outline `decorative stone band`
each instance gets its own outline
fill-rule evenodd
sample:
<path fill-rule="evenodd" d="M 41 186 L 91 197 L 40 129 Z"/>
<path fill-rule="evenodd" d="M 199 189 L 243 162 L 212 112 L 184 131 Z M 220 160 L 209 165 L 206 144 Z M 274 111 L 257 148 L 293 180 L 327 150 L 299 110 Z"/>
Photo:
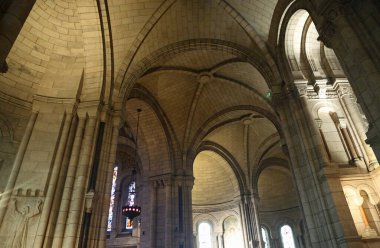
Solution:
<path fill-rule="evenodd" d="M 333 85 L 326 84 L 324 80 L 323 83 L 318 81 L 316 84 L 318 87 L 311 85 L 307 85 L 307 81 L 297 82 L 294 83 L 294 88 L 300 97 L 306 97 L 309 99 L 337 99 L 346 96 L 350 97 L 348 98 L 356 99 L 352 89 L 347 79 L 337 79 Z M 320 88 L 323 87 L 323 89 Z"/>

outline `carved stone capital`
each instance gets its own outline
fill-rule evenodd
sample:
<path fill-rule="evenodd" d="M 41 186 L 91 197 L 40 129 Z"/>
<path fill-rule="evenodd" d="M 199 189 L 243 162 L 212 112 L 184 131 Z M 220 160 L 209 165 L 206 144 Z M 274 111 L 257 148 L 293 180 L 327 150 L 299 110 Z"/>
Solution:
<path fill-rule="evenodd" d="M 295 89 L 296 89 L 299 96 L 302 97 L 307 97 L 307 83 L 295 83 Z"/>
<path fill-rule="evenodd" d="M 336 29 L 335 22 L 337 18 L 345 15 L 347 8 L 347 7 L 351 1 L 352 0 L 337 0 L 335 1 L 330 1 L 321 12 L 320 15 L 324 16 L 325 17 L 325 21 L 323 23 L 319 28 L 319 35 L 318 40 L 323 42 L 327 47 L 332 48 L 332 40 L 336 34 L 337 33 Z"/>
<path fill-rule="evenodd" d="M 351 87 L 348 82 L 339 82 L 334 85 L 334 89 L 335 89 L 337 93 L 340 98 L 347 97 L 351 98 L 355 98 L 354 92 L 353 91 Z"/>

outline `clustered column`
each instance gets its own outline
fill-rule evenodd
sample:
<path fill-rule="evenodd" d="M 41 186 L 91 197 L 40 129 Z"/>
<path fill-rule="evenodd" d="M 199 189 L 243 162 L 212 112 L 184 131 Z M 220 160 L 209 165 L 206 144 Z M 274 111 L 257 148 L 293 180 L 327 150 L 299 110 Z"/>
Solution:
<path fill-rule="evenodd" d="M 245 238 L 244 240 L 247 246 L 251 248 L 260 247 L 261 242 L 260 241 L 260 229 L 258 215 L 258 202 L 254 195 L 243 195 L 241 201 L 240 206 L 241 220 L 244 228 L 243 233 Z"/>

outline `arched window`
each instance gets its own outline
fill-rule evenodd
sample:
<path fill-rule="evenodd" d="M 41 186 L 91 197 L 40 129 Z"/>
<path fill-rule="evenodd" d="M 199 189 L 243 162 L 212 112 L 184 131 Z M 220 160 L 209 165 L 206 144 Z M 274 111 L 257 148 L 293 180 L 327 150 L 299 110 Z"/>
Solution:
<path fill-rule="evenodd" d="M 211 228 L 211 226 L 210 224 L 206 222 L 203 222 L 199 224 L 198 228 L 198 232 L 199 248 L 212 248 Z"/>
<path fill-rule="evenodd" d="M 243 247 L 243 239 L 242 232 L 240 226 L 240 224 L 236 216 L 229 216 L 224 220 L 223 225 L 223 232 L 224 248 L 228 248 Z"/>
<path fill-rule="evenodd" d="M 282 225 L 280 232 L 281 230 L 281 239 L 283 244 L 283 248 L 295 248 L 295 245 L 292 230 L 290 226 L 288 225 L 284 225 L 283 227 Z"/>
<path fill-rule="evenodd" d="M 113 212 L 115 196 L 116 181 L 117 177 L 118 167 L 116 166 L 113 171 L 112 185 L 111 192 L 110 202 L 109 209 L 108 222 L 107 226 L 107 230 L 108 232 L 111 231 L 112 224 Z"/>
<path fill-rule="evenodd" d="M 265 248 L 269 248 L 271 247 L 270 245 L 269 232 L 267 228 L 263 226 L 262 225 L 261 230 L 263 243 L 263 247 Z"/>
<path fill-rule="evenodd" d="M 136 181 L 134 180 L 132 180 L 129 185 L 128 188 L 128 196 L 126 205 L 130 206 L 134 206 L 135 205 L 136 191 Z M 133 222 L 131 219 L 127 218 L 125 218 L 125 228 L 127 231 L 131 231 L 133 228 Z"/>

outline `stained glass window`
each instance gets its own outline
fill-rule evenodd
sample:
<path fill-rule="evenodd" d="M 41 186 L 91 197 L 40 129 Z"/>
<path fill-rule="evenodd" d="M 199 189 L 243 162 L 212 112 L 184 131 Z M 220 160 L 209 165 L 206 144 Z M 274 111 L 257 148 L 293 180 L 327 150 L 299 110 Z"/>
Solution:
<path fill-rule="evenodd" d="M 291 227 L 289 225 L 285 225 L 281 227 L 281 237 L 283 245 L 283 248 L 295 248 L 294 240 Z"/>
<path fill-rule="evenodd" d="M 135 202 L 136 190 L 136 183 L 137 182 L 133 181 L 129 184 L 128 193 L 128 203 L 126 203 L 130 206 L 134 206 Z"/>
<path fill-rule="evenodd" d="M 113 171 L 112 185 L 111 192 L 110 202 L 109 209 L 108 222 L 107 227 L 107 231 L 111 231 L 112 223 L 113 211 L 115 195 L 116 181 L 117 177 L 118 167 L 115 167 Z"/>
<path fill-rule="evenodd" d="M 135 205 L 136 189 L 136 183 L 137 182 L 133 181 L 129 184 L 128 189 L 128 194 L 127 205 L 129 206 L 133 206 Z M 125 228 L 128 230 L 132 230 L 133 228 L 133 221 L 131 219 L 127 218 L 125 218 Z"/>
<path fill-rule="evenodd" d="M 198 230 L 199 244 L 199 248 L 212 248 L 211 231 L 211 226 L 209 223 L 203 222 L 199 225 Z"/>
<path fill-rule="evenodd" d="M 268 231 L 265 227 L 261 227 L 262 237 L 264 243 L 263 246 L 265 248 L 270 248 L 269 232 Z"/>

